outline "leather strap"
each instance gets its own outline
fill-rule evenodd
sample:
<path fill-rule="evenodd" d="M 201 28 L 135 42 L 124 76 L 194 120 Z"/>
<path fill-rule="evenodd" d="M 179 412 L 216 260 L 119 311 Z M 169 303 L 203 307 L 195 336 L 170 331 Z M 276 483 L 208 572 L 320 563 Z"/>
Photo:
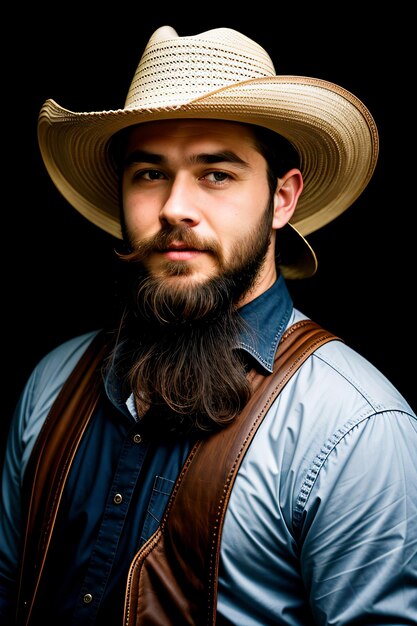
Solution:
<path fill-rule="evenodd" d="M 240 464 L 263 419 L 277 396 L 299 367 L 318 347 L 331 340 L 339 339 L 310 320 L 303 320 L 290 327 L 281 339 L 274 364 L 274 374 L 266 377 L 256 373 L 253 380 L 254 394 L 237 419 L 225 429 L 196 444 L 192 450 L 175 485 L 161 525 L 135 557 L 129 571 L 124 621 L 124 626 L 160 626 L 211 625 L 216 623 L 217 583 L 221 534 L 227 505 Z"/>
<path fill-rule="evenodd" d="M 26 469 L 23 487 L 23 515 L 26 525 L 20 569 L 20 576 L 17 609 L 17 624 L 28 624 L 36 595 L 62 494 L 71 464 L 85 429 L 97 403 L 101 388 L 100 368 L 107 350 L 104 331 L 94 337 L 59 393 L 47 417 L 36 441 Z"/>

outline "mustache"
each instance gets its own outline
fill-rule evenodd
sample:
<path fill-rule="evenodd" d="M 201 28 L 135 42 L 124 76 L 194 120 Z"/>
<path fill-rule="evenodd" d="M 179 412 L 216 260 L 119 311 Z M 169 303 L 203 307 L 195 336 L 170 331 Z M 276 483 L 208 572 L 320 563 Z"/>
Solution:
<path fill-rule="evenodd" d="M 219 257 L 222 255 L 218 244 L 215 240 L 207 238 L 203 239 L 196 235 L 192 227 L 185 225 L 176 225 L 163 228 L 152 236 L 139 240 L 128 242 L 128 252 L 119 252 L 118 257 L 126 261 L 137 262 L 142 261 L 153 252 L 164 252 L 174 244 L 180 243 L 184 246 L 195 250 L 207 252 Z"/>

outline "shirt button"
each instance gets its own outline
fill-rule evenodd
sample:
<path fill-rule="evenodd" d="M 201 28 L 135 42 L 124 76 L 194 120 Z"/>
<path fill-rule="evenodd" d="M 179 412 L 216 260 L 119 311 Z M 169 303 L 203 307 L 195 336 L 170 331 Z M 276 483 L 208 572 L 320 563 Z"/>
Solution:
<path fill-rule="evenodd" d="M 123 498 L 121 494 L 120 493 L 116 493 L 118 494 L 115 494 L 113 500 L 115 504 L 120 504 L 122 502 Z"/>
<path fill-rule="evenodd" d="M 84 604 L 88 604 L 92 602 L 93 598 L 93 597 L 90 593 L 86 593 L 83 598 L 83 600 Z"/>
<path fill-rule="evenodd" d="M 134 444 L 135 443 L 140 443 L 142 440 L 142 438 L 140 434 L 136 433 L 133 437 Z"/>

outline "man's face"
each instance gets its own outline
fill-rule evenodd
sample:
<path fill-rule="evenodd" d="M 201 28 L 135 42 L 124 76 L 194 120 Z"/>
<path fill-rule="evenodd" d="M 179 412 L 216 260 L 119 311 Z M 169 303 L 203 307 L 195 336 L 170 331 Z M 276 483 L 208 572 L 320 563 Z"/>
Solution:
<path fill-rule="evenodd" d="M 265 213 L 270 202 L 266 161 L 256 148 L 254 137 L 249 127 L 231 122 L 207 120 L 172 120 L 143 124 L 133 128 L 128 140 L 122 186 L 123 209 L 127 236 L 133 247 L 142 250 L 142 263 L 152 277 L 169 284 L 176 290 L 188 290 L 245 264 L 247 257 L 256 253 L 260 231 L 265 239 Z M 267 289 L 276 279 L 274 247 L 273 237 L 255 284 L 247 300 L 252 299 Z M 272 224 L 272 214 L 267 218 Z M 267 224 L 268 238 L 271 231 Z"/>

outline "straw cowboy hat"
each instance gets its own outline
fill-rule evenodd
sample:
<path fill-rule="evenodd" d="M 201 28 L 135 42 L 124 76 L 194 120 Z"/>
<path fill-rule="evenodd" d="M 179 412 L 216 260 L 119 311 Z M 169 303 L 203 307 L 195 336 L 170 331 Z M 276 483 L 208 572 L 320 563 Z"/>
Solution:
<path fill-rule="evenodd" d="M 113 135 L 125 127 L 145 122 L 178 118 L 200 118 L 228 120 L 259 125 L 275 131 L 289 140 L 299 153 L 304 183 L 304 188 L 290 225 L 278 231 L 279 262 L 282 273 L 289 278 L 301 278 L 314 274 L 317 263 L 314 252 L 304 237 L 328 223 L 348 208 L 364 190 L 375 169 L 378 153 L 378 133 L 372 116 L 361 101 L 342 87 L 323 80 L 300 76 L 277 75 L 269 55 L 257 43 L 233 29 L 218 28 L 193 36 L 180 37 L 173 28 L 164 25 L 151 36 L 134 75 L 123 109 L 76 113 L 63 108 L 50 98 L 44 104 L 39 114 L 38 137 L 41 154 L 50 177 L 67 201 L 94 224 L 118 238 L 122 237 L 119 215 L 118 177 L 109 146 Z"/>

